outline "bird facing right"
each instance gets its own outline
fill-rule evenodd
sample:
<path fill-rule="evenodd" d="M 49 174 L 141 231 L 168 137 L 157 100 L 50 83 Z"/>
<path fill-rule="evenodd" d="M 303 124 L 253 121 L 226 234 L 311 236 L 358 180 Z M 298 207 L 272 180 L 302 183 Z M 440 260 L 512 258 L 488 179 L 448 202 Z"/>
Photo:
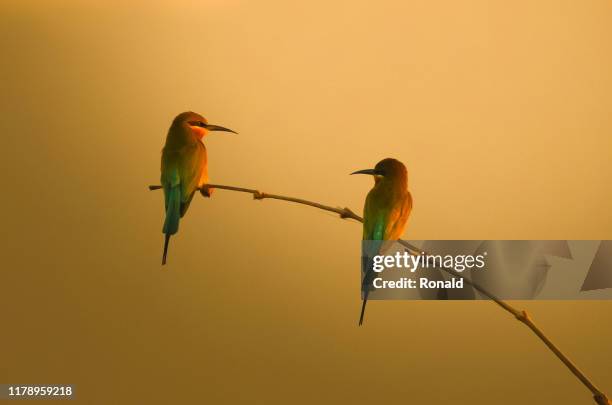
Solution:
<path fill-rule="evenodd" d="M 166 262 L 167 253 L 170 237 L 178 232 L 180 218 L 184 216 L 196 191 L 200 189 L 203 195 L 209 197 L 212 190 L 200 188 L 208 182 L 208 167 L 207 150 L 202 140 L 210 131 L 237 132 L 221 126 L 211 124 L 200 114 L 189 111 L 180 114 L 175 117 L 168 131 L 164 147 L 162 151 L 161 168 L 161 183 L 164 191 L 166 215 L 162 231 L 165 235 L 162 262 L 163 266 Z"/>
<path fill-rule="evenodd" d="M 379 255 L 384 241 L 389 240 L 398 240 L 404 232 L 408 218 L 412 209 L 412 197 L 408 189 L 407 178 L 408 180 L 407 170 L 403 163 L 395 159 L 387 158 L 377 163 L 374 169 L 359 170 L 350 174 L 365 174 L 374 176 L 374 186 L 367 195 L 364 208 L 363 229 L 363 241 L 375 241 L 369 243 L 371 248 L 367 256 Z M 369 293 L 372 288 L 372 284 L 374 273 L 371 261 L 364 263 L 364 277 L 362 283 L 363 300 L 359 323 L 362 326 Z"/>

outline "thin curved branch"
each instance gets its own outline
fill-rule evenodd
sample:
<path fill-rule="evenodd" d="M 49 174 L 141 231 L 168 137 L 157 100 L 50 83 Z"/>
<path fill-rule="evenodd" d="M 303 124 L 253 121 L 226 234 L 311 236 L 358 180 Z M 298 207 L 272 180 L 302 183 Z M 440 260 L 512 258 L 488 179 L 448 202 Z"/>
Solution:
<path fill-rule="evenodd" d="M 205 192 L 209 189 L 221 189 L 246 193 L 252 194 L 254 199 L 258 200 L 269 199 L 273 199 L 291 202 L 306 205 L 323 210 L 335 213 L 344 219 L 353 219 L 363 223 L 363 219 L 348 208 L 341 208 L 333 207 L 310 201 L 302 199 L 260 192 L 259 190 L 231 186 L 212 184 L 207 184 L 200 189 L 201 192 Z M 163 187 L 159 185 L 152 185 L 148 187 L 151 190 L 157 190 Z"/>
<path fill-rule="evenodd" d="M 610 401 L 604 393 L 600 391 L 572 361 L 566 356 L 561 351 L 536 325 L 526 311 L 519 310 L 502 300 L 484 288 L 465 277 L 451 268 L 443 267 L 440 269 L 453 276 L 462 278 L 465 282 L 490 299 L 503 309 L 511 314 L 518 320 L 531 329 L 538 337 L 591 392 L 595 401 L 599 405 L 611 405 Z M 341 208 L 329 206 L 303 199 L 261 192 L 259 190 L 230 186 L 214 184 L 207 184 L 199 190 L 204 194 L 210 189 L 221 189 L 252 194 L 254 199 L 260 200 L 267 199 L 273 199 L 291 202 L 309 206 L 338 214 L 342 219 L 353 219 L 359 222 L 363 222 L 363 218 L 359 216 L 347 207 Z M 406 241 L 400 239 L 398 242 L 414 254 L 424 253 L 422 250 Z M 148 190 L 157 190 L 163 188 L 159 185 L 151 185 Z"/>

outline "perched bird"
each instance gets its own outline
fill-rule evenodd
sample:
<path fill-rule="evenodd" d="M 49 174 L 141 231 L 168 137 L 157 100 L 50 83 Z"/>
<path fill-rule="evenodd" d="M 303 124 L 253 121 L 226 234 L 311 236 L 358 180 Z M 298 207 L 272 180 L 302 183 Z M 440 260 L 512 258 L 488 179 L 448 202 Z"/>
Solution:
<path fill-rule="evenodd" d="M 209 124 L 205 118 L 195 112 L 183 112 L 174 119 L 169 129 L 164 147 L 162 151 L 161 168 L 161 182 L 164 192 L 166 214 L 163 229 L 165 236 L 162 265 L 166 263 L 167 250 L 171 235 L 177 233 L 179 226 L 179 219 L 185 215 L 196 190 L 208 182 L 207 151 L 201 139 L 210 131 L 223 131 L 237 133 L 230 129 L 215 125 Z M 212 190 L 205 190 L 202 194 L 209 197 Z"/>
<path fill-rule="evenodd" d="M 412 198 L 407 186 L 407 171 L 405 166 L 399 161 L 391 158 L 387 158 L 377 163 L 374 169 L 359 170 L 350 174 L 366 174 L 374 176 L 374 186 L 368 194 L 365 202 L 363 228 L 363 241 L 375 241 L 364 244 L 369 248 L 368 256 L 371 257 L 380 253 L 385 240 L 398 240 L 403 233 L 412 208 Z M 371 289 L 375 273 L 372 268 L 371 260 L 363 263 L 364 278 L 362 283 L 363 299 L 359 325 L 362 325 L 369 293 Z"/>

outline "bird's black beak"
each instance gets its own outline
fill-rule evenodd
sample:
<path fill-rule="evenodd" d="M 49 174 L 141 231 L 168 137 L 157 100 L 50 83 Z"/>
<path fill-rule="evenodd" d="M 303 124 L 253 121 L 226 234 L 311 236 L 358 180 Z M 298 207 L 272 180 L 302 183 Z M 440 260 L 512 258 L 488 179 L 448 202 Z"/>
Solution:
<path fill-rule="evenodd" d="M 381 175 L 383 174 L 379 171 L 375 169 L 365 169 L 363 170 L 356 171 L 352 173 L 351 174 L 351 175 L 358 174 L 377 175 Z"/>
<path fill-rule="evenodd" d="M 219 131 L 230 132 L 235 134 L 239 134 L 238 133 L 232 130 L 221 126 L 209 124 L 205 124 L 204 127 L 205 128 L 211 131 Z"/>

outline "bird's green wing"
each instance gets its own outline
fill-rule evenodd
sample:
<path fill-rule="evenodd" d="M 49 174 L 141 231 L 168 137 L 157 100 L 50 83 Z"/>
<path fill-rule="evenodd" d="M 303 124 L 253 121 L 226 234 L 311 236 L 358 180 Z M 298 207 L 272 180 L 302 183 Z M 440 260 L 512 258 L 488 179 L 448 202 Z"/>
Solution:
<path fill-rule="evenodd" d="M 363 240 L 382 240 L 384 236 L 384 232 L 386 220 L 386 213 L 383 205 L 377 202 L 374 194 L 370 193 L 366 199 L 364 210 Z"/>
<path fill-rule="evenodd" d="M 180 183 L 181 183 L 179 174 L 178 165 L 170 159 L 164 159 L 162 164 L 161 177 L 161 183 L 164 190 L 165 200 L 165 208 L 168 209 L 169 202 L 169 190 L 175 187 L 180 187 Z"/>
<path fill-rule="evenodd" d="M 174 234 L 178 231 L 179 221 L 180 199 L 180 179 L 177 166 L 166 160 L 162 166 L 162 173 L 161 180 L 164 192 L 165 200 L 166 215 L 163 227 L 163 233 L 170 235 Z"/>

